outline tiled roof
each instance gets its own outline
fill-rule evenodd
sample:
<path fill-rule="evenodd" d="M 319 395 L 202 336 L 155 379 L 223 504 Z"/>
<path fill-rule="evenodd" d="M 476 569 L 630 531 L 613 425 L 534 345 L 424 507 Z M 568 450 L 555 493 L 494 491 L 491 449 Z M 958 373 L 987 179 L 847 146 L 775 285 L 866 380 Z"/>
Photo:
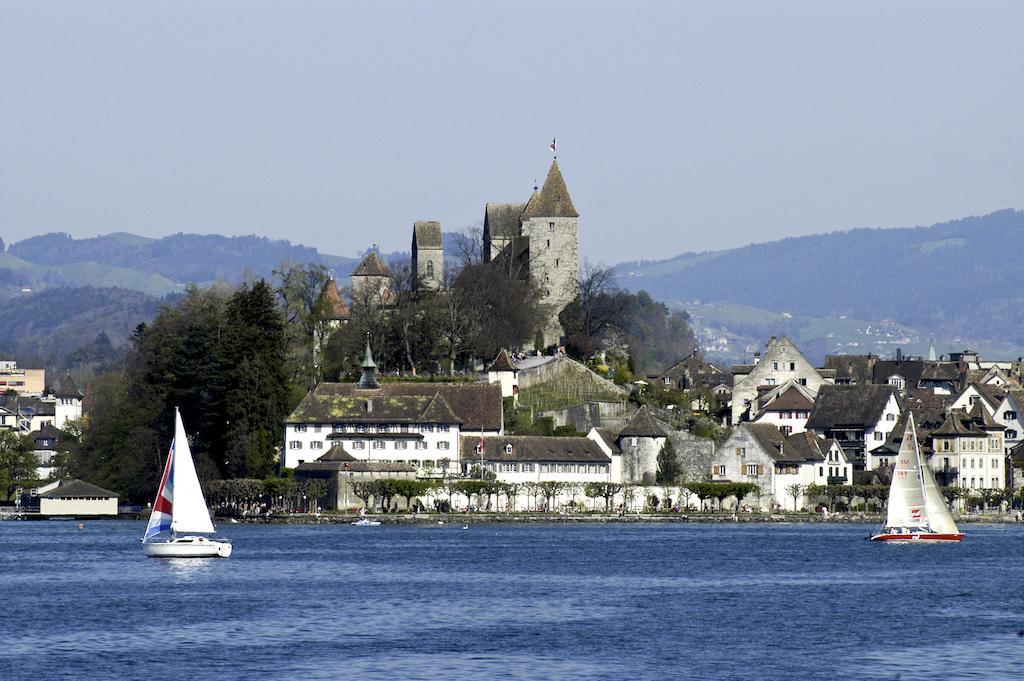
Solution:
<path fill-rule="evenodd" d="M 462 423 L 462 430 L 500 430 L 502 426 L 501 388 L 498 384 L 469 383 L 464 384 L 412 383 L 383 383 L 377 389 L 361 390 L 353 383 L 334 383 L 322 382 L 307 394 L 285 422 L 292 423 L 442 423 L 445 421 L 430 421 L 426 417 L 448 417 L 449 412 L 454 420 L 447 423 Z M 373 403 L 367 411 L 367 400 Z M 440 401 L 433 400 L 437 396 L 442 397 Z"/>
<path fill-rule="evenodd" d="M 583 437 L 519 436 L 484 437 L 484 461 L 501 462 L 525 461 L 542 462 L 567 462 L 610 463 L 610 459 L 593 440 Z M 480 436 L 461 436 L 461 457 L 463 461 L 480 460 L 480 454 L 476 449 L 480 442 Z M 511 445 L 511 452 L 506 451 L 506 445 Z"/>
<path fill-rule="evenodd" d="M 113 492 L 81 480 L 75 479 L 76 480 L 63 481 L 55 488 L 39 495 L 40 497 L 51 498 L 74 498 L 91 497 L 116 498 L 117 494 Z"/>
<path fill-rule="evenodd" d="M 335 280 L 332 278 L 327 281 L 321 293 L 319 300 L 319 304 L 323 312 L 324 318 L 330 320 L 348 320 L 351 316 L 350 310 L 344 300 L 340 295 L 337 289 Z"/>
<path fill-rule="evenodd" d="M 643 437 L 660 438 L 667 437 L 667 434 L 654 418 L 646 405 L 644 405 L 638 410 L 619 433 L 619 437 Z"/>
<path fill-rule="evenodd" d="M 355 269 L 350 276 L 392 276 L 392 273 L 382 260 L 376 251 L 371 251 Z"/>
<path fill-rule="evenodd" d="M 524 209 L 521 218 L 526 219 L 537 217 L 578 217 L 579 215 L 573 204 L 558 166 L 557 161 L 553 161 L 546 179 L 540 193 L 534 195 Z"/>
<path fill-rule="evenodd" d="M 809 411 L 814 407 L 814 402 L 809 399 L 794 386 L 792 386 L 760 410 L 770 412 L 787 411 Z"/>
<path fill-rule="evenodd" d="M 807 424 L 807 429 L 827 429 L 839 426 L 851 426 L 866 427 L 873 426 L 878 422 L 887 403 L 896 390 L 893 386 L 883 385 L 843 385 L 837 386 L 825 385 L 819 390 L 815 404 Z"/>
<path fill-rule="evenodd" d="M 519 234 L 520 228 L 520 216 L 526 204 L 510 204 L 488 203 L 485 207 L 484 229 L 493 238 L 511 239 Z"/>
<path fill-rule="evenodd" d="M 413 239 L 417 249 L 443 249 L 441 225 L 439 221 L 415 221 Z"/>
<path fill-rule="evenodd" d="M 4 407 L 11 412 L 19 412 L 23 415 L 31 414 L 37 416 L 55 416 L 55 403 L 51 401 L 45 401 L 37 397 L 29 397 L 17 395 L 12 395 L 0 394 L 0 407 Z"/>
<path fill-rule="evenodd" d="M 617 443 L 615 434 L 610 430 L 606 428 L 596 428 L 595 431 L 599 436 L 603 442 L 609 449 L 613 453 L 621 453 L 621 449 Z"/>
<path fill-rule="evenodd" d="M 777 453 L 776 460 L 789 462 L 824 461 L 830 446 L 828 441 L 807 431 L 785 437 L 782 450 Z"/>
<path fill-rule="evenodd" d="M 825 360 L 825 368 L 835 370 L 837 378 L 847 379 L 855 384 L 870 384 L 872 380 L 873 368 L 879 357 L 872 355 L 826 355 Z"/>
<path fill-rule="evenodd" d="M 976 404 L 969 415 L 964 409 L 955 409 L 951 410 L 945 421 L 939 428 L 932 432 L 932 436 L 973 437 L 983 438 L 988 436 L 991 431 L 1000 430 L 1002 427 L 995 423 L 980 404 Z"/>

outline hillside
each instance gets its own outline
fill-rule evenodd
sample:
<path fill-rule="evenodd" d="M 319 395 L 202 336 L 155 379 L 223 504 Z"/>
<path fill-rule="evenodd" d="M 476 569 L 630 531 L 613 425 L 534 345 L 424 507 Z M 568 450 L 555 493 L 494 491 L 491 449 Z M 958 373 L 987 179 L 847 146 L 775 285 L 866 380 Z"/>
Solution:
<path fill-rule="evenodd" d="M 336 268 L 345 276 L 357 263 L 356 259 L 322 254 L 313 248 L 255 236 L 227 237 L 217 235 L 175 234 L 157 240 L 124 233 L 118 233 L 86 239 L 75 239 L 64 233 L 50 233 L 11 244 L 7 254 L 23 261 L 43 266 L 66 267 L 71 264 L 89 263 L 152 275 L 159 275 L 170 282 L 181 284 L 219 281 L 238 282 L 247 274 L 269 278 L 282 263 L 322 263 Z M 89 279 L 89 273 L 83 273 L 79 280 L 63 282 L 72 285 L 100 284 L 94 279 Z M 126 287 L 142 291 L 129 283 Z"/>
<path fill-rule="evenodd" d="M 805 342 L 820 338 L 821 354 L 851 345 L 846 351 L 878 351 L 870 337 L 851 342 L 848 331 L 865 336 L 886 327 L 890 344 L 919 345 L 933 335 L 944 344 L 967 343 L 1002 348 L 1005 353 L 1024 347 L 1024 330 L 1014 313 L 1024 301 L 1024 288 L 1019 285 L 1019 260 L 1014 256 L 1024 248 L 1024 211 L 1004 210 L 984 216 L 971 217 L 926 227 L 895 229 L 861 229 L 761 243 L 719 252 L 688 253 L 665 260 L 622 263 L 616 267 L 620 283 L 631 290 L 645 289 L 657 298 L 691 309 L 700 318 L 700 306 L 715 308 L 727 319 L 714 320 L 720 331 L 754 338 L 768 329 L 798 330 L 814 322 L 818 327 Z"/>
<path fill-rule="evenodd" d="M 97 356 L 97 348 L 92 347 L 99 336 L 104 335 L 112 350 L 124 345 L 137 325 L 151 320 L 165 300 L 137 292 L 114 288 L 79 287 L 75 288 L 57 288 L 37 293 L 20 295 L 4 304 L 3 323 L 0 327 L 0 356 L 15 357 L 24 366 L 46 367 L 49 379 L 69 368 L 81 369 L 80 363 L 108 360 L 109 356 Z"/>

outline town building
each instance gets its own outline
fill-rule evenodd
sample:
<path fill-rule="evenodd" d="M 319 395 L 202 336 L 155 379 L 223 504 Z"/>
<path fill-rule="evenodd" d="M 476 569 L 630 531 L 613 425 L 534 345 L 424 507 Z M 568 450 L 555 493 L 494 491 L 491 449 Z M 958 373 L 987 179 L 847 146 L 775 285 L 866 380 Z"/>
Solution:
<path fill-rule="evenodd" d="M 594 440 L 583 437 L 512 436 L 482 437 L 464 434 L 461 438 L 461 463 L 463 476 L 478 477 L 481 469 L 487 477 L 493 474 L 498 481 L 510 483 L 531 483 L 554 482 L 585 484 L 591 482 L 613 482 L 611 459 Z"/>
<path fill-rule="evenodd" d="M 488 383 L 500 385 L 502 398 L 512 397 L 517 398 L 519 393 L 518 378 L 519 369 L 512 361 L 506 350 L 502 349 L 495 359 L 487 369 Z"/>
<path fill-rule="evenodd" d="M 28 436 L 37 459 L 36 477 L 40 480 L 47 480 L 56 472 L 57 456 L 62 451 L 60 443 L 62 436 L 61 432 L 53 425 L 48 423 L 39 430 L 32 431 Z"/>
<path fill-rule="evenodd" d="M 359 383 L 321 382 L 307 394 L 285 421 L 281 467 L 291 468 L 317 460 L 335 445 L 340 445 L 358 460 L 411 464 L 424 476 L 440 476 L 459 470 L 459 438 L 462 433 L 498 435 L 503 433 L 503 409 L 500 386 L 482 383 L 451 383 L 411 382 L 379 383 L 368 342 Z"/>
<path fill-rule="evenodd" d="M 622 482 L 633 483 L 651 484 L 655 482 L 658 470 L 658 456 L 668 437 L 668 433 L 656 420 L 648 407 L 644 405 L 637 411 L 616 436 L 616 442 L 622 453 Z"/>
<path fill-rule="evenodd" d="M 757 423 L 768 423 L 776 426 L 785 434 L 797 434 L 805 431 L 807 422 L 814 405 L 814 397 L 807 388 L 793 381 L 789 381 L 759 398 L 762 405 L 758 410 L 758 415 L 753 421 Z"/>
<path fill-rule="evenodd" d="M 762 391 L 771 390 L 791 380 L 806 388 L 812 395 L 816 395 L 822 386 L 832 383 L 834 372 L 821 372 L 811 364 L 789 338 L 772 336 L 766 345 L 763 359 L 756 357 L 753 365 L 733 365 L 732 412 L 732 421 L 734 425 L 757 417 L 757 400 Z"/>
<path fill-rule="evenodd" d="M 898 389 L 891 385 L 843 385 L 839 386 L 824 386 L 818 395 L 805 427 L 820 437 L 837 440 L 843 448 L 848 458 L 860 469 L 873 469 L 876 464 L 870 457 L 870 452 L 885 443 L 887 436 L 895 426 L 903 409 Z"/>
<path fill-rule="evenodd" d="M 802 506 L 807 486 L 833 484 L 852 485 L 853 467 L 839 443 L 832 439 L 827 440 L 806 432 L 786 436 L 776 426 L 765 423 L 741 423 L 715 453 L 710 473 L 712 481 L 749 482 L 759 486 L 759 493 L 744 500 L 750 503 L 751 498 L 764 510 L 793 508 L 793 485 L 800 485 L 798 497 Z"/>
<path fill-rule="evenodd" d="M 1008 453 L 1019 444 L 1024 441 L 1024 390 L 1013 389 L 1006 392 L 996 409 L 993 417 L 996 422 L 1004 427 L 1004 447 Z"/>
<path fill-rule="evenodd" d="M 664 385 L 683 390 L 703 389 L 712 389 L 724 386 L 731 389 L 732 381 L 732 375 L 712 363 L 705 361 L 695 349 L 692 354 L 674 364 L 657 377 L 657 381 Z"/>
<path fill-rule="evenodd" d="M 969 412 L 962 409 L 952 409 L 945 422 L 931 434 L 933 452 L 929 463 L 936 474 L 948 483 L 968 489 L 1005 489 L 1007 482 L 1003 436 L 1004 427 L 995 421 L 979 400 Z"/>
<path fill-rule="evenodd" d="M 0 360 L 0 393 L 12 391 L 21 396 L 42 396 L 45 385 L 45 369 L 32 369 L 18 368 L 16 361 Z"/>
<path fill-rule="evenodd" d="M 89 517 L 116 516 L 118 508 L 118 498 L 115 493 L 84 481 L 75 479 L 54 482 L 38 488 L 36 497 L 30 499 L 29 510 L 36 510 L 32 507 L 38 502 L 38 513 L 43 516 L 56 517 L 72 517 L 76 518 Z"/>
<path fill-rule="evenodd" d="M 970 383 L 956 396 L 950 408 L 967 411 L 971 411 L 976 404 L 980 404 L 989 415 L 994 415 L 1006 392 L 1001 387 L 996 385 L 977 383 Z"/>
<path fill-rule="evenodd" d="M 362 460 L 355 457 L 344 449 L 343 445 L 335 444 L 324 454 L 317 459 L 299 464 L 295 469 L 295 477 L 297 481 L 312 480 L 323 480 L 327 486 L 325 507 L 335 510 L 355 510 L 366 506 L 366 501 L 355 493 L 355 484 L 386 479 L 415 479 L 419 476 L 417 467 L 411 463 Z"/>

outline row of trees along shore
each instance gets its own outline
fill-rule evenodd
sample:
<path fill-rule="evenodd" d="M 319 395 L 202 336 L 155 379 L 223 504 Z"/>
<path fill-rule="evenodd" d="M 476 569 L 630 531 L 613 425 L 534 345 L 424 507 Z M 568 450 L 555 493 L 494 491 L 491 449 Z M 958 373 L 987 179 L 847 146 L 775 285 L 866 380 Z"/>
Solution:
<path fill-rule="evenodd" d="M 142 503 L 152 500 L 172 438 L 174 408 L 180 409 L 201 480 L 242 478 L 261 480 L 275 474 L 284 418 L 319 380 L 352 380 L 359 366 L 367 332 L 373 340 L 375 358 L 385 374 L 418 374 L 450 380 L 455 373 L 467 374 L 477 360 L 490 361 L 500 349 L 529 346 L 546 314 L 535 286 L 509 261 L 480 262 L 478 232 L 462 234 L 465 248 L 448 268 L 440 291 L 416 285 L 407 266 L 394 266 L 393 293 L 386 310 L 382 300 L 342 293 L 352 301 L 350 322 L 341 326 L 326 345 L 320 371 L 313 360 L 313 337 L 326 320 L 320 296 L 330 274 L 320 265 L 288 265 L 275 272 L 274 284 L 261 279 L 233 286 L 189 287 L 177 303 L 163 307 L 151 322 L 138 325 L 115 369 L 92 379 L 88 386 L 87 414 L 79 429 L 64 434 L 69 456 L 59 475 L 84 479 L 115 491 L 125 502 Z M 616 288 L 608 270 L 587 267 L 580 283 L 581 296 L 562 317 L 580 355 L 602 346 L 620 353 L 627 381 L 633 369 L 646 372 L 656 362 L 664 366 L 696 346 L 684 314 L 672 311 L 643 294 L 627 294 Z M 13 486 L 32 484 L 28 474 L 22 470 Z"/>

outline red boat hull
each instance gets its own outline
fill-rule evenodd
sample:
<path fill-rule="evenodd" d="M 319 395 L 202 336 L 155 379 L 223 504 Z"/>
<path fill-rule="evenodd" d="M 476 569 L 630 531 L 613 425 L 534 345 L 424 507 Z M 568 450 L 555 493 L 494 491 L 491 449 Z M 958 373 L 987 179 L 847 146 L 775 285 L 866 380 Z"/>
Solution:
<path fill-rule="evenodd" d="M 870 537 L 870 541 L 880 541 L 910 543 L 919 543 L 958 542 L 962 541 L 964 536 L 962 533 L 952 534 L 924 533 L 900 534 L 892 534 L 884 533 Z"/>

